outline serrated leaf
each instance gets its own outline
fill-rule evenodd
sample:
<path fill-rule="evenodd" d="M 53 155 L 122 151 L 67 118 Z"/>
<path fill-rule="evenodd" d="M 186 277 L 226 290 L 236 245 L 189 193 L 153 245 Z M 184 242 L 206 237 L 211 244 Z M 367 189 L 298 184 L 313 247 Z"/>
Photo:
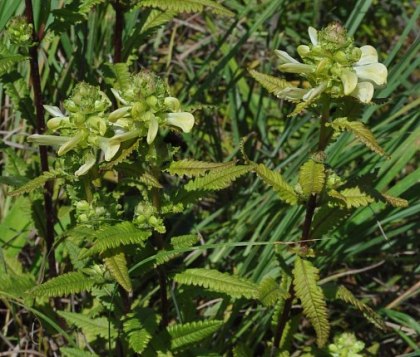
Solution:
<path fill-rule="evenodd" d="M 138 6 L 143 7 L 150 7 L 157 8 L 174 12 L 179 13 L 185 13 L 200 12 L 207 8 L 213 12 L 221 15 L 228 16 L 234 16 L 234 13 L 215 1 L 209 0 L 143 0 L 139 2 Z"/>
<path fill-rule="evenodd" d="M 339 286 L 326 286 L 325 288 L 329 298 L 341 300 L 351 305 L 361 312 L 362 312 L 366 319 L 380 329 L 386 330 L 386 326 L 382 318 L 372 309 L 366 304 L 356 298 L 348 289 L 341 285 Z"/>
<path fill-rule="evenodd" d="M 22 186 L 13 191 L 8 193 L 9 196 L 14 196 L 25 193 L 30 192 L 36 189 L 43 187 L 43 185 L 48 181 L 59 177 L 63 174 L 62 173 L 61 171 L 50 170 L 52 171 L 47 171 L 42 174 L 34 179 L 33 179 L 26 183 Z"/>
<path fill-rule="evenodd" d="M 171 337 L 171 347 L 175 349 L 196 343 L 210 336 L 215 332 L 223 325 L 223 321 L 217 320 L 208 320 L 206 321 L 199 321 L 183 324 L 178 324 L 168 327 L 168 331 Z"/>
<path fill-rule="evenodd" d="M 91 279 L 80 272 L 69 272 L 56 277 L 51 279 L 44 283 L 35 287 L 29 291 L 30 294 L 37 297 L 55 297 L 67 295 L 77 293 L 84 291 L 88 291 L 95 285 L 95 280 Z"/>
<path fill-rule="evenodd" d="M 324 164 L 316 162 L 311 159 L 301 166 L 299 173 L 299 184 L 301 185 L 303 192 L 306 196 L 313 194 L 318 194 L 323 190 L 325 178 L 325 173 Z"/>
<path fill-rule="evenodd" d="M 279 195 L 280 199 L 292 205 L 296 205 L 298 201 L 298 197 L 293 188 L 293 187 L 288 184 L 283 178 L 280 173 L 271 170 L 264 165 L 260 164 L 254 167 L 255 171 L 260 178 L 267 184 L 272 187 Z"/>
<path fill-rule="evenodd" d="M 248 298 L 255 298 L 258 293 L 258 286 L 254 283 L 248 280 L 236 276 L 210 269 L 197 268 L 195 269 L 188 269 L 181 273 L 175 275 L 174 280 L 179 283 L 187 285 L 200 286 L 215 292 L 224 293 L 234 298 L 239 298 L 243 297 Z"/>
<path fill-rule="evenodd" d="M 178 14 L 174 11 L 170 11 L 152 10 L 149 14 L 141 30 L 142 34 L 156 27 L 158 27 L 172 20 L 175 15 Z"/>
<path fill-rule="evenodd" d="M 382 196 L 386 202 L 392 206 L 397 208 L 408 207 L 408 201 L 404 199 L 386 194 L 382 194 Z"/>
<path fill-rule="evenodd" d="M 205 174 L 209 171 L 227 168 L 235 165 L 235 162 L 217 163 L 207 162 L 194 160 L 190 160 L 184 159 L 185 160 L 176 161 L 172 162 L 169 167 L 166 171 L 173 175 L 183 176 L 183 175 L 191 177 L 196 176 L 201 176 Z"/>
<path fill-rule="evenodd" d="M 123 252 L 118 252 L 114 253 L 110 252 L 104 257 L 104 262 L 112 277 L 128 292 L 132 292 L 132 286 L 128 271 L 127 262 L 125 256 Z"/>
<path fill-rule="evenodd" d="M 0 43 L 0 76 L 4 75 L 4 74 L 9 72 L 13 69 L 15 65 L 21 62 L 27 58 L 27 57 L 23 56 L 19 54 L 12 53 L 3 43 Z"/>
<path fill-rule="evenodd" d="M 70 324 L 74 325 L 78 328 L 81 329 L 86 336 L 88 340 L 95 340 L 98 336 L 103 338 L 108 339 L 109 329 L 109 323 L 106 317 L 94 318 L 79 313 L 60 311 L 56 312 L 62 317 Z M 110 325 L 111 339 L 113 339 L 116 335 L 116 331 L 112 321 Z"/>
<path fill-rule="evenodd" d="M 360 191 L 360 187 L 355 187 L 351 188 L 347 188 L 339 191 L 333 190 L 328 191 L 328 195 L 344 203 L 348 209 L 353 207 L 356 208 L 364 206 L 367 206 L 371 203 L 375 201 L 374 199 L 365 193 Z"/>
<path fill-rule="evenodd" d="M 194 234 L 188 234 L 190 235 L 185 235 L 173 237 L 171 239 L 171 245 L 172 245 L 174 249 L 179 249 L 188 248 L 192 246 L 197 243 L 200 239 L 198 235 Z"/>
<path fill-rule="evenodd" d="M 30 274 L 10 274 L 2 273 L 0 277 L 0 298 L 4 292 L 7 297 L 11 295 L 17 298 L 21 298 L 26 296 L 28 291 L 34 286 L 35 282 L 34 277 Z"/>
<path fill-rule="evenodd" d="M 382 156 L 386 153 L 383 148 L 379 145 L 370 129 L 366 127 L 363 123 L 355 121 L 349 121 L 344 117 L 342 118 L 336 118 L 333 122 L 329 124 L 335 131 L 349 131 L 360 141 L 373 151 L 377 153 Z"/>
<path fill-rule="evenodd" d="M 281 298 L 287 298 L 288 294 L 287 291 L 283 290 L 277 282 L 273 278 L 270 277 L 266 278 L 259 284 L 257 297 L 259 301 L 261 301 L 263 305 L 268 307 L 275 305 L 277 301 Z"/>
<path fill-rule="evenodd" d="M 211 190 L 220 190 L 229 187 L 231 183 L 241 176 L 251 170 L 251 166 L 247 165 L 240 165 L 236 166 L 230 167 L 210 172 L 207 176 L 199 177 L 189 182 L 185 186 L 186 191 L 205 190 L 203 191 Z"/>
<path fill-rule="evenodd" d="M 127 221 L 125 221 L 116 225 L 103 227 L 98 230 L 86 229 L 82 229 L 80 233 L 85 236 L 94 236 L 95 240 L 91 248 L 82 254 L 81 253 L 81 258 L 104 252 L 107 250 L 122 246 L 134 244 L 142 247 L 147 239 L 151 236 L 151 232 L 138 229 L 135 225 Z"/>
<path fill-rule="evenodd" d="M 283 79 L 279 78 L 259 72 L 255 70 L 250 70 L 249 72 L 253 78 L 261 84 L 261 86 L 265 88 L 268 92 L 273 94 L 282 99 L 288 100 L 289 101 L 296 102 L 296 100 L 292 100 L 290 97 L 282 95 L 285 89 L 290 88 L 296 88 L 292 84 Z"/>
<path fill-rule="evenodd" d="M 123 329 L 128 338 L 128 342 L 130 347 L 133 351 L 137 353 L 141 353 L 145 350 L 152 338 L 158 328 L 158 324 L 159 320 L 158 316 L 150 309 L 145 309 L 143 308 L 133 313 L 128 314 L 123 324 Z"/>
<path fill-rule="evenodd" d="M 163 187 L 156 178 L 152 175 L 148 173 L 144 173 L 141 177 L 140 175 L 139 181 L 147 185 L 148 186 L 161 189 Z"/>
<path fill-rule="evenodd" d="M 326 304 L 322 289 L 316 284 L 319 279 L 318 270 L 309 261 L 303 260 L 297 255 L 293 271 L 293 282 L 296 295 L 301 301 L 304 313 L 308 318 L 316 331 L 317 337 L 317 343 L 320 348 L 323 347 L 328 340 L 330 329 Z"/>

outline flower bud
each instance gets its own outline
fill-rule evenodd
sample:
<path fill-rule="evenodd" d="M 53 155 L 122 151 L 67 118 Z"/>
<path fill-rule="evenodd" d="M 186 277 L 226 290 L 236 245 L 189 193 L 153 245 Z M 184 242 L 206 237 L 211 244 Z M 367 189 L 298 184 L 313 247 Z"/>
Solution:
<path fill-rule="evenodd" d="M 297 47 L 297 51 L 301 58 L 308 56 L 310 53 L 311 52 L 309 46 L 303 45 L 301 45 Z"/>
<path fill-rule="evenodd" d="M 143 102 L 135 102 L 132 107 L 131 114 L 135 119 L 139 119 L 147 109 L 147 105 Z"/>
<path fill-rule="evenodd" d="M 153 109 L 155 109 L 158 103 L 158 100 L 156 96 L 152 95 L 153 96 L 149 96 L 146 100 L 146 103 Z"/>
<path fill-rule="evenodd" d="M 180 104 L 177 98 L 173 97 L 167 97 L 164 99 L 164 103 L 167 108 L 172 112 L 176 112 L 179 111 L 180 107 Z"/>
<path fill-rule="evenodd" d="M 334 59 L 338 62 L 342 64 L 346 64 L 348 62 L 346 54 L 342 51 L 337 51 L 334 55 Z"/>

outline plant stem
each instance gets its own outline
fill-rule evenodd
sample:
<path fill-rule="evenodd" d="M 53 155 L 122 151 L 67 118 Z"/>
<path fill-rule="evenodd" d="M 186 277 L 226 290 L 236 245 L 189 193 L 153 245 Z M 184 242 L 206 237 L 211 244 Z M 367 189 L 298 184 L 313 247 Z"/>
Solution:
<path fill-rule="evenodd" d="M 271 353 L 272 357 L 278 348 L 279 348 L 286 324 L 289 319 L 293 301 L 295 296 L 294 286 L 292 281 L 289 288 L 289 297 L 286 299 L 282 313 L 280 314 L 277 322 L 277 326 L 274 338 L 273 347 Z M 317 206 L 317 194 L 312 194 L 309 198 L 306 207 L 305 219 L 302 230 L 302 234 L 300 242 L 300 247 L 305 250 L 309 245 L 308 241 L 310 238 L 310 232 L 315 210 Z M 321 116 L 319 139 L 317 149 L 322 152 L 328 144 L 328 136 L 326 124 L 328 119 L 330 107 L 330 102 L 326 98 L 323 102 L 323 108 Z"/>
<path fill-rule="evenodd" d="M 124 24 L 124 15 L 122 7 L 120 3 L 120 0 L 115 0 L 114 7 L 115 13 L 115 17 L 114 40 L 114 63 L 118 63 L 122 61 L 122 36 Z"/>
<path fill-rule="evenodd" d="M 167 327 L 169 323 L 169 307 L 167 295 L 167 276 L 165 271 L 164 266 L 160 265 L 157 269 L 158 276 L 160 288 L 161 310 L 162 316 L 162 326 Z M 158 212 L 160 209 L 160 196 L 159 192 L 157 188 L 152 188 L 152 197 L 153 205 Z M 164 250 L 164 243 L 163 236 L 155 231 L 153 236 L 156 247 L 160 250 Z"/>
<path fill-rule="evenodd" d="M 30 74 L 34 95 L 34 100 L 36 112 L 36 132 L 41 135 L 45 130 L 44 112 L 40 79 L 38 60 L 38 49 L 39 39 L 36 33 L 34 24 L 33 13 L 32 0 L 25 0 L 25 13 L 28 24 L 32 24 L 32 37 L 33 45 L 29 48 L 30 62 Z M 48 274 L 50 278 L 57 275 L 54 248 L 54 227 L 55 217 L 52 200 L 53 190 L 53 181 L 47 181 L 44 186 L 44 205 L 46 220 L 45 240 L 46 244 L 49 268 Z M 40 144 L 39 149 L 41 168 L 43 172 L 49 171 L 47 147 Z"/>

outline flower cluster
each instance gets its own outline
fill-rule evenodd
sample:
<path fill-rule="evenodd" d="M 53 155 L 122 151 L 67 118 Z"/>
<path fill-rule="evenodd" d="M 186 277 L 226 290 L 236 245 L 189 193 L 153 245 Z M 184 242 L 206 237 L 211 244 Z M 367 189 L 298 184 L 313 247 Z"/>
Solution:
<path fill-rule="evenodd" d="M 302 62 L 295 59 L 286 52 L 278 50 L 275 51 L 281 62 L 279 70 L 283 72 L 299 74 L 309 82 L 311 88 L 288 87 L 277 93 L 277 96 L 286 100 L 311 102 L 324 92 L 333 98 L 337 98 L 345 96 L 352 96 L 358 99 L 363 103 L 369 103 L 373 96 L 375 87 L 386 85 L 387 77 L 387 70 L 386 66 L 378 62 L 378 55 L 374 47 L 367 45 L 359 48 L 354 46 L 352 37 L 348 36 L 346 31 L 339 23 L 332 23 L 319 32 L 310 26 L 308 30 L 311 44 L 307 45 L 300 45 L 297 49 L 298 54 L 302 58 Z"/>
<path fill-rule="evenodd" d="M 110 161 L 115 157 L 123 142 L 137 140 L 146 137 L 147 144 L 152 144 L 156 137 L 160 125 L 166 125 L 172 127 L 178 127 L 185 132 L 189 132 L 194 124 L 194 118 L 192 114 L 180 111 L 180 102 L 175 98 L 169 96 L 166 86 L 160 78 L 149 72 L 143 72 L 131 77 L 129 83 L 123 90 L 111 89 L 122 106 L 113 112 L 108 112 L 111 102 L 104 92 L 97 87 L 84 83 L 79 83 L 74 89 L 71 97 L 64 102 L 65 114 L 57 107 L 51 106 L 43 106 L 53 116 L 47 123 L 47 127 L 52 131 L 57 132 L 61 135 L 31 135 L 27 140 L 42 145 L 59 145 L 58 156 L 65 155 L 71 151 L 76 152 L 78 156 L 83 158 L 83 164 L 75 173 L 76 177 L 86 174 L 96 163 L 97 152 L 101 150 L 104 154 L 105 161 Z"/>
<path fill-rule="evenodd" d="M 9 23 L 7 27 L 7 32 L 9 36 L 11 43 L 23 47 L 30 46 L 32 43 L 32 30 L 33 26 L 27 22 L 25 18 L 20 16 L 16 16 Z"/>

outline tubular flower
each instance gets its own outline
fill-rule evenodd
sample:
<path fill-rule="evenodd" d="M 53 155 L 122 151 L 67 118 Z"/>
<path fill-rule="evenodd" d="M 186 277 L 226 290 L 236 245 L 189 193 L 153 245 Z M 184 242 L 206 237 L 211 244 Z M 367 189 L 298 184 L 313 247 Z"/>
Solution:
<path fill-rule="evenodd" d="M 129 140 L 134 137 L 143 135 L 144 129 L 147 129 L 146 140 L 148 144 L 152 144 L 158 133 L 159 126 L 164 125 L 171 127 L 176 126 L 186 133 L 190 132 L 194 124 L 194 118 L 192 114 L 181 111 L 178 99 L 169 96 L 167 88 L 163 81 L 160 78 L 149 72 L 144 71 L 132 77 L 130 82 L 125 88 L 118 90 L 112 89 L 115 96 L 123 106 L 110 114 L 109 119 L 113 124 L 119 134 L 112 139 L 115 142 Z"/>
<path fill-rule="evenodd" d="M 363 103 L 369 103 L 373 96 L 375 88 L 386 84 L 387 78 L 387 67 L 379 62 L 377 52 L 372 46 L 367 45 L 359 48 L 354 46 L 352 37 L 348 36 L 345 29 L 339 23 L 334 23 L 319 31 L 309 26 L 308 32 L 312 44 L 298 46 L 297 51 L 303 62 L 294 59 L 285 51 L 275 50 L 276 54 L 280 60 L 279 71 L 299 74 L 309 82 L 311 88 L 305 88 L 287 87 L 280 91 L 276 92 L 277 96 L 283 99 L 294 101 L 305 101 L 310 102 L 324 93 L 334 98 L 338 98 L 346 96 L 353 96 Z"/>

